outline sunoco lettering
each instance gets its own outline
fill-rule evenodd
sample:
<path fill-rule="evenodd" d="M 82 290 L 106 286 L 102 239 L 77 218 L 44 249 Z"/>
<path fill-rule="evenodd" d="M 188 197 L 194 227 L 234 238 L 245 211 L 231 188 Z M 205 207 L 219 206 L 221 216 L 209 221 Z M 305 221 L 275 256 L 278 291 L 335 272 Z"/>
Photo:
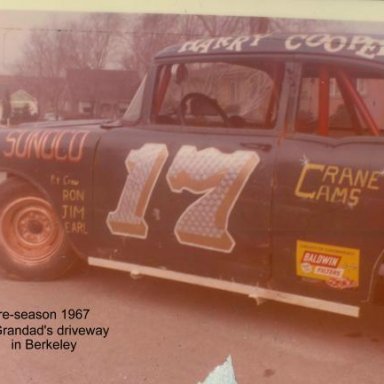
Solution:
<path fill-rule="evenodd" d="M 5 157 L 9 158 L 28 159 L 33 158 L 45 160 L 60 161 L 77 162 L 82 160 L 84 143 L 89 131 L 81 130 L 48 130 L 14 130 L 8 133 L 5 139 L 8 147 L 2 152 Z"/>

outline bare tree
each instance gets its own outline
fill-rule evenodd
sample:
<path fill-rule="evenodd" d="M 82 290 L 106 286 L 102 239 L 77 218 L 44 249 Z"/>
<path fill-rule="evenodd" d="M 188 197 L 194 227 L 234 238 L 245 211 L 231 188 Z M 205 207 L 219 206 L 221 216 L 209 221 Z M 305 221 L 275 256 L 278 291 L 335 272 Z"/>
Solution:
<path fill-rule="evenodd" d="M 2 109 L 1 123 L 8 124 L 11 117 L 11 105 L 10 94 L 8 89 L 5 89 L 3 97 L 1 101 Z"/>
<path fill-rule="evenodd" d="M 258 17 L 260 18 L 253 17 L 249 17 L 248 20 L 249 28 L 248 32 L 249 34 L 262 33 L 266 33 L 270 31 L 271 27 L 271 19 L 266 17 Z"/>
<path fill-rule="evenodd" d="M 69 24 L 67 28 L 69 32 L 71 55 L 71 67 L 98 69 L 104 68 L 116 52 L 118 46 L 118 42 L 121 36 L 121 31 L 124 20 L 123 16 L 116 14 L 91 14 L 82 18 L 80 22 L 73 22 Z"/>
<path fill-rule="evenodd" d="M 49 30 L 32 30 L 30 34 L 29 39 L 24 47 L 23 56 L 18 65 L 18 70 L 23 76 L 25 86 L 30 89 L 34 89 L 40 108 L 51 108 L 58 113 L 60 95 L 63 90 L 63 77 L 70 58 L 68 54 L 69 41 L 67 33 L 52 26 Z"/>
<path fill-rule="evenodd" d="M 165 47 L 178 42 L 182 39 L 182 34 L 180 28 L 180 16 L 173 15 L 145 14 L 137 17 L 131 33 L 125 39 L 126 46 L 122 56 L 121 63 L 124 68 L 137 70 L 141 76 L 146 72 L 154 54 Z M 189 27 L 187 23 L 185 27 Z"/>
<path fill-rule="evenodd" d="M 172 15 L 146 14 L 137 16 L 132 33 L 127 35 L 125 39 L 130 48 L 122 53 L 121 63 L 124 68 L 131 69 L 135 69 L 142 75 L 145 73 L 154 54 L 169 45 L 191 39 L 215 37 L 217 36 L 267 32 L 269 27 L 269 18 L 252 18 L 227 16 L 185 15 Z"/>
<path fill-rule="evenodd" d="M 47 110 L 53 110 L 57 116 L 62 106 L 62 95 L 65 88 L 65 77 L 68 69 L 80 68 L 101 69 L 105 67 L 113 54 L 117 46 L 117 42 L 120 37 L 121 23 L 123 19 L 120 15 L 110 14 L 90 14 L 77 21 L 68 23 L 60 28 L 53 24 L 44 29 L 36 29 L 31 31 L 27 42 L 24 47 L 22 58 L 17 65 L 18 72 L 23 75 L 26 86 L 33 89 L 38 102 L 40 115 Z"/>

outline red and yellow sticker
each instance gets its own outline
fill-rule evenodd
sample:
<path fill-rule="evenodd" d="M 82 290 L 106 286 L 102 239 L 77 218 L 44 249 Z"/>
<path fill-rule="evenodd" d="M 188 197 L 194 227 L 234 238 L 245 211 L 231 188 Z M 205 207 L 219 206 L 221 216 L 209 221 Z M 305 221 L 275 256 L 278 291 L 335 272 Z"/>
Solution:
<path fill-rule="evenodd" d="M 358 287 L 359 283 L 359 270 L 360 250 L 356 249 L 297 240 L 296 263 L 296 271 L 298 276 L 314 279 L 321 280 L 333 288 L 341 289 Z"/>

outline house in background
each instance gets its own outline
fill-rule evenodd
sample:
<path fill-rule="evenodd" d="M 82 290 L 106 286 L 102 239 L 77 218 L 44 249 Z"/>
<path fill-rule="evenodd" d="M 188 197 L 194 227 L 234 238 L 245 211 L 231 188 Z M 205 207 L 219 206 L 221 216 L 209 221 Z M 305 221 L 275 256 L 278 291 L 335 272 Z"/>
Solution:
<path fill-rule="evenodd" d="M 121 70 L 103 70 L 81 69 L 71 69 L 67 71 L 66 80 L 66 84 L 62 99 L 63 101 L 63 108 L 62 113 L 64 118 L 87 118 L 91 117 L 112 118 L 117 118 L 122 116 L 139 84 L 139 77 L 137 73 L 133 71 Z"/>
<path fill-rule="evenodd" d="M 0 121 L 3 120 L 4 99 L 10 105 L 11 113 L 11 123 L 41 119 L 51 119 L 92 118 L 96 117 L 107 118 L 119 118 L 124 112 L 139 85 L 139 76 L 135 71 L 112 70 L 71 69 L 66 72 L 66 78 L 37 77 L 16 75 L 0 75 Z"/>
<path fill-rule="evenodd" d="M 0 76 L 0 122 L 6 118 L 5 114 L 8 114 L 8 118 L 15 121 L 27 121 L 37 118 L 39 107 L 37 98 L 34 95 L 34 91 L 33 87 L 28 87 L 24 77 L 16 76 Z M 9 107 L 9 111 L 8 112 L 3 109 L 7 107 L 4 105 L 8 103 Z"/>
<path fill-rule="evenodd" d="M 13 114 L 21 114 L 28 110 L 31 115 L 37 115 L 38 111 L 38 103 L 36 98 L 26 91 L 22 89 L 19 89 L 11 94 L 10 97 L 11 109 Z"/>

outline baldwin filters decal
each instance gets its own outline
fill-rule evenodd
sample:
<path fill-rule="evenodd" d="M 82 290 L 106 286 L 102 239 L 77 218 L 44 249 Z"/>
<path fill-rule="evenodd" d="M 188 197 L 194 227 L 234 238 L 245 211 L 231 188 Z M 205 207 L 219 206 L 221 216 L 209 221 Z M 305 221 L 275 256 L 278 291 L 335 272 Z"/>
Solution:
<path fill-rule="evenodd" d="M 298 276 L 324 281 L 329 286 L 340 289 L 357 287 L 359 284 L 359 268 L 360 250 L 356 249 L 298 240 L 296 254 L 296 272 Z"/>

